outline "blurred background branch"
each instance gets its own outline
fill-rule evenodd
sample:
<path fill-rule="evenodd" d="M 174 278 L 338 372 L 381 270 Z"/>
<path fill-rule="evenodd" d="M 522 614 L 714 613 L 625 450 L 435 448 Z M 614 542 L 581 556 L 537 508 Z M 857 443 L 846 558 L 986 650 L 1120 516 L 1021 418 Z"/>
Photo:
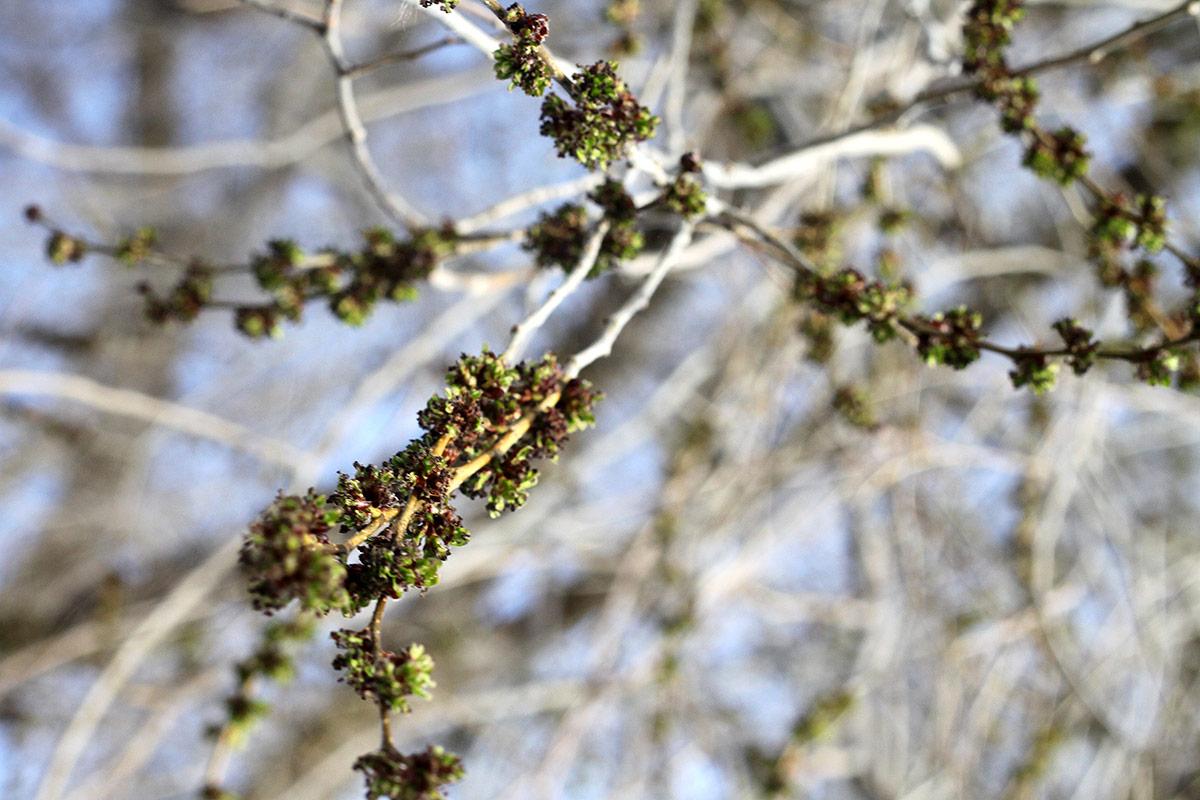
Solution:
<path fill-rule="evenodd" d="M 473 541 L 447 562 L 436 589 L 395 602 L 384 624 L 390 641 L 423 641 L 438 662 L 436 697 L 394 725 L 399 745 L 413 749 L 436 734 L 469 765 L 453 797 L 1191 798 L 1198 790 L 1200 412 L 1193 395 L 1134 385 L 1127 365 L 1102 366 L 1044 396 L 1012 391 L 1004 358 L 987 358 L 964 373 L 927 369 L 903 344 L 882 345 L 793 300 L 793 274 L 728 231 L 649 217 L 646 254 L 555 297 L 554 315 L 534 314 L 558 284 L 509 233 L 598 185 L 537 134 L 537 101 L 504 89 L 478 50 L 508 35 L 486 8 L 424 11 L 394 0 L 347 0 L 332 45 L 304 28 L 324 26 L 321 2 L 286 4 L 299 25 L 222 0 L 118 0 L 0 6 L 0 52 L 10 87 L 0 114 L 0 157 L 6 176 L 0 281 L 0 537 L 0 796 L 156 798 L 195 796 L 237 661 L 253 649 L 261 627 L 232 568 L 240 532 L 280 487 L 328 489 L 352 463 L 386 459 L 415 434 L 414 415 L 458 353 L 505 346 L 514 323 L 532 317 L 519 342 L 529 354 L 614 347 L 586 373 L 606 394 L 596 430 L 578 434 L 521 513 L 490 522 L 472 508 Z M 611 56 L 664 124 L 628 173 L 636 195 L 653 196 L 684 150 L 701 153 L 707 186 L 743 219 L 824 270 L 847 264 L 912 283 L 924 308 L 979 307 L 999 343 L 1047 342 L 1052 321 L 1076 314 L 1100 336 L 1122 336 L 1132 297 L 1096 281 L 1086 236 L 1094 211 L 1086 194 L 1037 180 L 960 75 L 962 4 L 945 0 L 554 3 L 547 4 L 553 53 L 568 66 Z M 1072 60 L 1038 73 L 1046 118 L 1086 132 L 1096 181 L 1108 191 L 1168 197 L 1172 242 L 1194 254 L 1200 229 L 1200 34 L 1193 3 L 1031 3 L 1011 46 L 1014 66 Z M 165 250 L 240 265 L 269 239 L 296 238 L 306 249 L 355 247 L 364 228 L 458 219 L 460 235 L 505 229 L 438 270 L 416 303 L 382 306 L 360 330 L 315 313 L 277 342 L 244 340 L 216 313 L 187 326 L 155 326 L 141 318 L 134 271 L 97 259 L 55 270 L 42 263 L 43 237 L 19 219 L 30 201 L 95 241 L 113 242 L 153 225 Z M 333 679 L 328 622 L 302 656 L 294 683 L 266 690 L 274 712 L 229 765 L 228 784 L 249 798 L 361 797 L 350 763 L 378 739 L 378 718 Z M 1170 255 L 1147 257 L 1168 299 L 1188 292 Z M 654 299 L 636 315 L 619 313 L 649 285 Z M 1103 60 L 1086 55 L 1114 36 Z"/>

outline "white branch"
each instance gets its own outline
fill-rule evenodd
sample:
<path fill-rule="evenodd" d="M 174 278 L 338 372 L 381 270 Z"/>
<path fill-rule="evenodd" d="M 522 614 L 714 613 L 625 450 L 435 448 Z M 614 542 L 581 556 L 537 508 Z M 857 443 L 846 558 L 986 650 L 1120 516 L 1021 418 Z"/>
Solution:
<path fill-rule="evenodd" d="M 214 169 L 248 166 L 264 169 L 278 169 L 302 161 L 324 146 L 346 135 L 339 110 L 332 110 L 303 123 L 285 136 L 261 140 L 229 140 L 175 147 L 93 146 L 53 141 L 22 129 L 8 121 L 0 119 L 0 146 L 21 157 L 64 170 L 103 174 L 156 175 L 187 175 Z M 486 79 L 491 71 L 471 70 L 460 73 L 433 78 L 364 95 L 358 103 L 364 123 L 371 122 L 437 105 L 452 103 L 472 97 L 487 89 Z"/>
<path fill-rule="evenodd" d="M 489 60 L 494 57 L 494 53 L 501 43 L 476 26 L 467 21 L 461 14 L 452 13 L 448 14 L 433 6 L 423 7 L 418 0 L 401 0 L 406 4 L 416 9 L 430 18 L 435 20 L 459 36 L 466 42 L 485 55 Z M 566 72 L 569 74 L 573 67 L 567 64 Z"/>
<path fill-rule="evenodd" d="M 188 574 L 124 641 L 78 705 L 74 715 L 57 744 L 36 795 L 36 800 L 57 800 L 66 788 L 75 765 L 93 739 L 96 730 L 120 690 L 134 674 L 154 648 L 201 603 L 228 573 L 235 561 L 240 544 L 240 539 L 231 538 Z"/>
<path fill-rule="evenodd" d="M 674 17 L 670 61 L 670 75 L 663 117 L 667 131 L 668 146 L 672 153 L 682 152 L 686 141 L 686 132 L 684 116 L 684 108 L 687 92 L 687 81 L 695 20 L 698 4 L 695 0 L 681 0 L 676 6 Z"/>
<path fill-rule="evenodd" d="M 401 0 L 454 32 L 490 59 L 494 59 L 494 52 L 502 43 L 471 24 L 459 14 L 446 14 L 433 7 L 423 8 L 417 0 Z M 636 143 L 629 148 L 628 159 L 635 168 L 645 171 L 660 183 L 666 183 L 669 179 L 659 160 L 654 156 L 652 151 L 641 144 Z M 576 65 L 555 55 L 544 46 L 540 49 L 562 76 L 570 76 L 576 71 Z"/>
<path fill-rule="evenodd" d="M 585 368 L 599 359 L 609 355 L 617 338 L 634 316 L 646 307 L 669 271 L 692 239 L 694 228 L 692 222 L 686 222 L 675 235 L 653 270 L 647 276 L 632 296 L 607 320 L 605 328 L 600 337 L 590 345 L 573 356 L 565 368 L 567 378 L 574 378 Z"/>
<path fill-rule="evenodd" d="M 963 161 L 958 147 L 943 130 L 929 125 L 921 125 L 906 129 L 867 131 L 812 147 L 802 149 L 759 166 L 735 162 L 705 162 L 703 174 L 712 187 L 727 189 L 764 187 L 789 181 L 801 177 L 831 161 L 844 158 L 903 155 L 918 152 L 928 152 L 946 169 L 956 169 Z"/>
<path fill-rule="evenodd" d="M 532 270 L 526 267 L 490 272 L 460 272 L 440 267 L 431 272 L 427 280 L 431 287 L 442 291 L 461 292 L 474 297 L 485 295 L 523 283 L 531 277 Z"/>
<path fill-rule="evenodd" d="M 280 18 L 292 23 L 301 25 L 317 31 L 321 28 L 321 20 L 303 13 L 297 12 L 264 0 L 239 0 L 245 5 Z"/>
<path fill-rule="evenodd" d="M 395 221 L 410 230 L 424 226 L 428 223 L 423 215 L 403 198 L 387 189 L 386 183 L 367 146 L 367 134 L 355 98 L 352 77 L 347 73 L 350 68 L 345 58 L 340 29 L 341 0 L 328 0 L 324 32 L 322 39 L 335 72 L 338 107 L 355 162 L 369 191 L 380 206 Z"/>
<path fill-rule="evenodd" d="M 501 219 L 554 200 L 570 197 L 594 188 L 602 182 L 604 175 L 589 173 L 578 178 L 562 183 L 538 187 L 513 195 L 474 215 L 460 219 L 455 225 L 455 230 L 461 234 L 473 233 Z"/>
<path fill-rule="evenodd" d="M 589 239 L 578 262 L 560 286 L 555 289 L 538 308 L 525 319 L 513 326 L 510 344 L 500 357 L 502 361 L 511 364 L 518 360 L 533 334 L 542 327 L 554 312 L 582 283 L 595 265 L 604 239 L 610 228 L 608 221 L 604 220 L 598 225 L 596 230 Z"/>
<path fill-rule="evenodd" d="M 82 376 L 62 373 L 13 369 L 0 371 L 0 395 L 23 396 L 45 396 L 71 400 L 106 413 L 140 420 L 224 445 L 247 453 L 265 462 L 290 467 L 306 463 L 311 460 L 307 453 L 285 442 L 260 435 L 245 427 L 218 416 L 179 404 L 127 389 L 109 387 Z"/>

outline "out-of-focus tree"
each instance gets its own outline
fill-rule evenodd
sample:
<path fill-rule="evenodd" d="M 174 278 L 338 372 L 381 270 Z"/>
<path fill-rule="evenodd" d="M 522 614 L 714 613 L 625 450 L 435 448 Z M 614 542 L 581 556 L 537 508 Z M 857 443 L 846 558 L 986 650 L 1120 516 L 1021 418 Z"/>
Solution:
<path fill-rule="evenodd" d="M 495 0 L 117 0 L 0 7 L 0 55 L 12 77 L 0 121 L 0 155 L 9 178 L 0 298 L 0 478 L 6 558 L 0 573 L 0 795 L 36 798 L 330 798 L 478 797 L 1189 798 L 1200 792 L 1198 479 L 1200 352 L 1200 3 L 685 0 L 502 6 Z"/>

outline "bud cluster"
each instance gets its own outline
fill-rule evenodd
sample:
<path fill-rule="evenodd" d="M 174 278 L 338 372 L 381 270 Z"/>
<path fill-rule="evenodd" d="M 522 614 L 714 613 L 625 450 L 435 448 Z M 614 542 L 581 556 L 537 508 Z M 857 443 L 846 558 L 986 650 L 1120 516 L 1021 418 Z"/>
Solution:
<path fill-rule="evenodd" d="M 469 533 L 451 504 L 450 493 L 451 471 L 445 458 L 434 454 L 426 442 L 419 438 L 381 467 L 365 467 L 356 463 L 356 476 L 341 475 L 337 492 L 330 498 L 346 512 L 344 527 L 348 532 L 362 529 L 388 511 L 398 509 L 412 498 L 418 503 L 402 531 L 390 528 L 360 546 L 358 562 L 348 566 L 347 585 L 355 608 L 361 608 L 380 597 L 397 598 L 411 587 L 424 590 L 436 584 L 441 563 L 449 556 L 450 548 L 467 544 Z"/>
<path fill-rule="evenodd" d="M 855 269 L 845 268 L 828 275 L 824 275 L 808 272 L 798 273 L 793 293 L 796 300 L 812 302 L 820 311 L 834 316 L 848 326 L 864 320 L 875 341 L 886 342 L 895 336 L 897 318 L 911 300 L 911 290 L 905 285 L 871 280 Z"/>
<path fill-rule="evenodd" d="M 240 742 L 254 723 L 268 712 L 269 706 L 253 694 L 254 683 L 260 679 L 281 683 L 290 680 L 294 674 L 294 661 L 291 651 L 295 645 L 311 638 L 314 627 L 310 616 L 301 616 L 289 621 L 274 621 L 267 626 L 257 649 L 248 657 L 235 665 L 237 688 L 226 700 L 227 719 L 224 724 L 210 727 L 208 732 L 212 736 L 228 736 L 231 745 Z"/>
<path fill-rule="evenodd" d="M 145 317 L 154 323 L 161 324 L 168 322 L 192 322 L 212 300 L 213 288 L 213 275 L 210 269 L 199 263 L 194 263 L 186 269 L 181 279 L 164 295 L 156 293 L 148 282 L 139 282 L 138 291 L 143 296 Z"/>
<path fill-rule="evenodd" d="M 841 386 L 835 392 L 831 401 L 832 406 L 848 424 L 866 430 L 875 430 L 879 425 L 871 406 L 870 399 L 864 391 L 854 386 Z"/>
<path fill-rule="evenodd" d="M 982 315 L 962 305 L 954 309 L 927 317 L 915 317 L 918 328 L 917 351 L 925 362 L 932 366 L 945 365 L 957 369 L 964 369 L 980 357 L 979 342 L 982 323 Z"/>
<path fill-rule="evenodd" d="M 280 320 L 300 321 L 305 304 L 324 299 L 335 316 L 349 325 L 362 325 L 380 301 L 402 302 L 416 299 L 418 282 L 428 278 L 441 260 L 453 253 L 457 242 L 451 229 L 425 229 L 414 232 L 408 239 L 398 240 L 387 229 L 373 228 L 364 232 L 364 246 L 358 251 L 323 250 L 309 257 L 294 241 L 278 240 L 269 243 L 267 252 L 255 257 L 251 263 L 251 270 L 260 289 L 272 297 L 268 303 L 242 306 L 237 309 L 236 318 L 238 329 L 251 337 L 280 335 Z"/>
<path fill-rule="evenodd" d="M 975 0 L 967 12 L 963 28 L 964 47 L 963 70 L 977 79 L 976 93 L 1000 111 L 1002 128 L 1009 133 L 1022 136 L 1027 144 L 1023 164 L 1042 177 L 1067 186 L 1087 173 L 1090 157 L 1082 134 L 1068 127 L 1052 132 L 1041 129 L 1033 116 L 1040 96 L 1036 82 L 1031 76 L 1014 73 L 1007 64 L 1005 50 L 1011 42 L 1011 33 L 1014 26 L 1024 15 L 1023 3 L 1019 0 Z"/>
<path fill-rule="evenodd" d="M 494 67 L 496 78 L 510 81 L 510 89 L 519 87 L 528 95 L 538 97 L 543 95 L 552 83 L 551 69 L 541 52 L 541 46 L 549 32 L 548 18 L 542 14 L 528 14 L 520 4 L 514 3 L 505 10 L 503 20 L 515 38 L 512 44 L 501 44 L 494 54 Z"/>
<path fill-rule="evenodd" d="M 1047 132 L 1032 128 L 1023 164 L 1039 176 L 1066 186 L 1085 176 L 1089 167 L 1090 155 L 1085 148 L 1086 141 L 1084 136 L 1076 130 L 1068 126 L 1052 132 Z"/>
<path fill-rule="evenodd" d="M 467 497 L 484 498 L 491 515 L 522 506 L 538 477 L 533 460 L 556 457 L 569 434 L 594 424 L 592 408 L 599 396 L 584 379 L 566 379 L 554 356 L 510 367 L 486 349 L 480 356 L 464 356 L 448 370 L 445 394 L 432 398 L 417 419 L 426 433 L 380 466 L 355 465 L 354 475 L 342 474 L 332 495 L 280 496 L 250 528 L 240 554 L 256 607 L 271 613 L 296 599 L 304 609 L 324 614 L 332 610 L 353 613 L 381 597 L 398 597 L 410 588 L 424 590 L 434 585 L 451 548 L 465 544 L 470 536 L 452 505 L 453 489 L 459 485 Z M 361 544 L 354 564 L 328 538 L 334 526 L 350 536 L 377 524 L 382 529 Z"/>
<path fill-rule="evenodd" d="M 1174 349 L 1164 348 L 1153 353 L 1149 358 L 1138 363 L 1136 370 L 1137 377 L 1149 385 L 1166 387 L 1171 385 L 1174 376 L 1181 368 L 1181 353 Z"/>
<path fill-rule="evenodd" d="M 79 263 L 87 253 L 88 249 L 86 244 L 83 240 L 59 230 L 52 230 L 46 242 L 46 254 L 51 263 L 61 266 L 70 263 Z"/>
<path fill-rule="evenodd" d="M 348 607 L 350 598 L 345 588 L 346 571 L 343 561 L 330 551 L 328 533 L 341 519 L 341 511 L 310 489 L 305 495 L 280 495 L 250 527 L 242 545 L 239 562 L 249 579 L 249 590 L 255 607 L 268 613 L 281 609 L 296 600 L 303 610 L 323 614 Z"/>
<path fill-rule="evenodd" d="M 422 645 L 415 643 L 398 653 L 379 648 L 369 630 L 355 631 L 343 629 L 330 634 L 340 652 L 331 665 L 344 674 L 340 680 L 346 683 L 365 699 L 371 699 L 385 709 L 407 713 L 411 710 L 407 698 L 413 696 L 428 699 L 432 688 L 436 685 L 432 679 L 433 661 Z"/>
<path fill-rule="evenodd" d="M 149 258 L 157 241 L 157 232 L 151 227 L 141 227 L 132 234 L 118 242 L 114 253 L 115 257 L 127 265 L 132 266 Z"/>
<path fill-rule="evenodd" d="M 1018 352 L 1013 358 L 1014 368 L 1008 373 L 1015 389 L 1028 386 L 1037 394 L 1042 394 L 1054 388 L 1059 368 L 1059 364 L 1050 360 L 1049 356 L 1043 353 L 1035 352 Z"/>
<path fill-rule="evenodd" d="M 491 515 L 522 506 L 538 476 L 532 461 L 556 457 L 570 433 L 594 424 L 593 405 L 600 397 L 585 380 L 567 378 L 554 356 L 510 366 L 486 349 L 478 356 L 464 355 L 447 370 L 445 393 L 431 399 L 417 417 L 424 434 L 380 466 L 354 465 L 354 474 L 341 474 L 336 490 L 329 495 L 280 496 L 249 529 L 240 556 L 256 607 L 270 613 L 296 600 L 304 610 L 322 614 L 337 610 L 348 616 L 375 602 L 377 613 L 367 630 L 339 630 L 332 635 L 339 652 L 332 664 L 348 685 L 380 706 L 382 714 L 409 710 L 409 697 L 428 697 L 433 686 L 431 658 L 419 643 L 397 653 L 382 648 L 379 641 L 383 604 L 412 588 L 423 590 L 437 584 L 439 570 L 452 548 L 466 543 L 469 536 L 451 502 L 456 488 L 469 497 L 485 498 Z M 355 766 L 366 777 L 368 798 L 439 799 L 441 787 L 462 777 L 459 758 L 436 748 L 405 756 L 393 748 L 386 723 L 383 747 L 360 758 Z M 243 690 L 231 699 L 230 719 L 242 729 L 266 709 L 245 690 L 252 675 L 283 675 L 291 667 L 273 645 L 266 646 L 238 667 Z M 336 526 L 353 541 L 336 547 L 328 536 Z"/>
<path fill-rule="evenodd" d="M 362 325 L 380 301 L 401 302 L 416 299 L 418 283 L 428 278 L 442 260 L 454 253 L 460 241 L 451 227 L 419 229 L 400 241 L 384 228 L 365 230 L 363 247 L 345 252 L 330 248 L 307 254 L 294 240 L 271 240 L 263 253 L 253 256 L 247 266 L 215 268 L 197 260 L 184 263 L 182 276 L 165 292 L 156 291 L 148 282 L 139 283 L 146 317 L 154 323 L 191 322 L 206 308 L 233 308 L 235 327 L 252 338 L 281 336 L 283 321 L 300 322 L 306 305 L 325 300 L 333 314 L 349 325 Z M 132 267 L 150 262 L 172 264 L 181 262 L 154 250 L 157 236 L 151 228 L 142 228 L 113 245 L 96 245 L 56 228 L 50 228 L 45 251 L 55 265 L 75 264 L 91 251 L 108 255 Z M 261 302 L 233 303 L 214 299 L 214 283 L 219 274 L 247 270 L 267 300 Z M 40 210 L 30 206 L 25 217 L 36 224 L 45 224 Z"/>
<path fill-rule="evenodd" d="M 609 163 L 624 157 L 631 143 L 647 140 L 653 136 L 659 120 L 639 103 L 616 72 L 617 65 L 610 61 L 601 61 L 582 68 L 571 77 L 571 103 L 554 94 L 547 96 L 542 104 L 540 133 L 553 139 L 559 157 L 571 156 L 590 169 L 605 169 Z"/>
<path fill-rule="evenodd" d="M 1123 286 L 1135 302 L 1141 293 L 1137 284 L 1147 283 L 1151 276 L 1146 269 L 1135 266 L 1131 273 L 1123 264 L 1124 254 L 1137 251 L 1150 255 L 1160 252 L 1166 243 L 1166 227 L 1165 200 L 1156 196 L 1138 195 L 1131 204 L 1124 195 L 1119 194 L 1102 202 L 1090 232 L 1089 253 L 1096 264 L 1101 282 L 1110 287 Z"/>
<path fill-rule="evenodd" d="M 535 252 L 537 265 L 544 268 L 556 266 L 570 271 L 582 258 L 592 226 L 584 205 L 567 203 L 552 212 L 544 212 L 526 232 L 525 249 Z M 636 257 L 644 247 L 644 236 L 636 227 L 638 209 L 620 181 L 606 180 L 587 197 L 603 210 L 603 219 L 609 223 L 609 229 L 602 242 L 598 256 L 587 277 L 594 278 L 616 267 L 620 262 Z"/>
<path fill-rule="evenodd" d="M 1014 25 L 1024 17 L 1023 1 L 1019 0 L 976 0 L 966 13 L 964 24 L 964 69 L 969 73 L 985 73 L 1006 68 L 1003 51 L 1011 43 L 1011 32 Z"/>
<path fill-rule="evenodd" d="M 464 774 L 460 758 L 438 746 L 430 746 L 424 751 L 412 754 L 403 754 L 388 745 L 380 749 L 364 755 L 356 761 L 354 768 L 364 774 L 367 787 L 367 800 L 444 800 L 443 787 L 461 779 Z"/>
<path fill-rule="evenodd" d="M 609 46 L 610 51 L 619 54 L 636 54 L 641 48 L 642 44 L 641 39 L 635 28 L 641 14 L 641 7 L 640 0 L 608 0 L 603 13 L 604 19 L 618 28 L 620 34 Z"/>
<path fill-rule="evenodd" d="M 839 238 L 842 219 L 838 213 L 831 211 L 806 211 L 800 215 L 797 226 L 792 232 L 792 243 L 807 259 L 821 268 L 832 268 L 840 261 L 842 254 Z"/>
<path fill-rule="evenodd" d="M 1062 339 L 1067 351 L 1067 362 L 1076 375 L 1083 375 L 1095 364 L 1099 343 L 1093 339 L 1093 332 L 1079 324 L 1075 319 L 1065 318 L 1054 322 L 1053 327 Z"/>
<path fill-rule="evenodd" d="M 705 213 L 707 206 L 707 196 L 703 189 L 699 177 L 701 165 L 694 153 L 687 153 L 681 159 L 678 173 L 674 181 L 668 185 L 662 196 L 662 200 L 669 209 L 687 219 L 698 217 Z"/>

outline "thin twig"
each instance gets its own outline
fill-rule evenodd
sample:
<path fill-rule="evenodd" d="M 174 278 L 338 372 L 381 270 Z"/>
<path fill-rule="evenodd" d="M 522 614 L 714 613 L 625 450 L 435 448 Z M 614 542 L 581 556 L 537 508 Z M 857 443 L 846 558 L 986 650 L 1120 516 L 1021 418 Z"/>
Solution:
<path fill-rule="evenodd" d="M 513 326 L 511 342 L 499 358 L 510 365 L 520 358 L 529 340 L 537 330 L 541 328 L 562 303 L 581 285 L 596 264 L 604 239 L 607 235 L 610 226 L 607 220 L 602 220 L 595 231 L 588 240 L 579 261 L 569 273 L 564 281 L 548 296 L 544 302 L 525 319 Z"/>
<path fill-rule="evenodd" d="M 349 64 L 343 67 L 340 73 L 343 78 L 358 78 L 385 66 L 415 60 L 427 54 L 445 47 L 465 43 L 459 36 L 448 36 L 439 40 L 411 50 L 401 51 L 385 54 L 358 64 Z"/>
<path fill-rule="evenodd" d="M 840 158 L 903 155 L 915 152 L 928 152 L 946 169 L 955 169 L 961 164 L 962 158 L 958 146 L 942 129 L 929 125 L 920 125 L 909 128 L 880 131 L 866 129 L 817 144 L 807 144 L 786 155 L 757 166 L 735 162 L 705 162 L 703 166 L 704 176 L 710 185 L 722 189 L 759 188 L 792 180 Z"/>
<path fill-rule="evenodd" d="M 1111 36 L 1062 55 L 1035 62 L 1013 71 L 1014 76 L 1028 76 L 1070 65 L 1079 62 L 1086 61 L 1091 65 L 1098 64 L 1115 51 L 1126 48 L 1142 38 L 1185 18 L 1200 16 L 1200 3 L 1196 0 L 1189 0 L 1158 15 L 1135 23 L 1130 27 Z"/>
<path fill-rule="evenodd" d="M 29 396 L 52 397 L 74 401 L 105 413 L 143 421 L 195 437 L 209 440 L 254 456 L 268 463 L 287 466 L 306 463 L 310 460 L 305 452 L 285 442 L 261 435 L 243 426 L 213 414 L 177 403 L 131 390 L 107 386 L 82 376 L 63 373 L 14 369 L 0 371 L 0 396 Z"/>
<path fill-rule="evenodd" d="M 94 146 L 53 141 L 18 127 L 8 120 L 0 120 L 0 145 L 21 157 L 63 170 L 102 174 L 154 175 L 188 175 L 210 170 L 248 166 L 266 170 L 277 170 L 297 163 L 345 135 L 339 111 L 335 108 L 303 122 L 279 137 L 259 140 L 228 140 L 189 145 L 149 147 L 137 146 Z M 400 85 L 362 95 L 359 104 L 364 122 L 372 122 L 432 106 L 458 102 L 483 92 L 490 85 L 481 81 L 491 71 L 470 70 Z"/>
<path fill-rule="evenodd" d="M 764 250 L 775 256 L 776 260 L 801 274 L 811 276 L 818 274 L 816 268 L 774 232 L 731 207 L 719 205 L 727 226 L 736 233 L 734 224 L 744 226 L 754 233 L 766 246 Z M 1097 347 L 1094 352 L 1095 359 L 1141 364 L 1153 361 L 1164 352 L 1200 341 L 1200 325 L 1176 334 L 1166 334 L 1156 343 L 1140 347 Z M 1067 348 L 1006 347 L 981 337 L 972 343 L 980 350 L 1002 355 L 1014 361 L 1034 357 L 1065 358 L 1074 354 Z M 940 332 L 916 316 L 899 314 L 894 321 L 899 330 L 913 337 L 909 343 L 915 342 L 917 337 L 922 335 L 941 336 Z M 720 217 L 715 222 L 722 224 Z"/>
<path fill-rule="evenodd" d="M 344 53 L 344 48 L 340 33 L 342 0 L 327 0 L 322 39 L 328 56 L 336 74 L 336 90 L 338 107 L 354 161 L 370 193 L 380 207 L 396 222 L 410 231 L 425 226 L 427 222 L 422 214 L 401 197 L 386 188 L 386 183 L 367 145 L 367 133 L 360 114 L 354 92 L 353 78 L 345 73 L 349 68 Z"/>
<path fill-rule="evenodd" d="M 233 563 L 240 543 L 237 539 L 230 539 L 211 554 L 184 578 L 127 637 L 79 703 L 71 720 L 56 744 L 36 794 L 36 800 L 58 800 L 66 787 L 76 764 L 93 738 L 94 733 L 120 690 L 142 664 L 153 648 L 180 622 L 224 579 Z"/>
<path fill-rule="evenodd" d="M 455 230 L 461 234 L 473 233 L 504 218 L 548 202 L 573 196 L 592 189 L 604 180 L 604 175 L 589 173 L 583 176 L 561 183 L 538 187 L 513 195 L 474 215 L 458 219 L 455 224 Z"/>
<path fill-rule="evenodd" d="M 1034 62 L 1012 71 L 1015 76 L 1033 75 L 1085 61 L 1097 63 L 1118 49 L 1127 47 L 1138 40 L 1184 18 L 1200 15 L 1200 2 L 1190 0 L 1154 17 L 1137 23 L 1118 33 L 1065 54 Z M 959 80 L 939 86 L 928 87 L 901 105 L 879 114 L 867 121 L 833 132 L 816 136 L 788 149 L 788 153 L 773 160 L 780 160 L 794 154 L 825 145 L 896 122 L 913 110 L 923 106 L 976 90 L 981 84 L 977 78 Z"/>
<path fill-rule="evenodd" d="M 564 374 L 569 378 L 574 378 L 585 368 L 599 359 L 611 354 L 614 343 L 631 319 L 648 305 L 650 300 L 682 252 L 691 241 L 695 226 L 690 222 L 685 222 L 677 232 L 653 269 L 646 277 L 631 297 L 609 318 L 601 335 L 596 341 L 573 356 L 564 368 Z"/>
<path fill-rule="evenodd" d="M 308 20 L 307 26 L 320 37 L 336 77 L 336 90 L 338 110 L 354 162 L 369 192 L 381 209 L 398 224 L 410 231 L 428 225 L 422 214 L 401 197 L 386 188 L 386 183 L 367 145 L 367 134 L 354 93 L 353 76 L 348 74 L 353 68 L 346 59 L 340 31 L 342 0 L 327 0 L 322 20 L 315 22 L 305 16 L 294 20 L 294 14 L 255 0 L 241 0 L 247 4 L 293 21 Z"/>
<path fill-rule="evenodd" d="M 272 15 L 292 23 L 298 24 L 320 33 L 323 27 L 322 21 L 307 14 L 291 10 L 263 0 L 239 0 L 242 4 Z"/>

